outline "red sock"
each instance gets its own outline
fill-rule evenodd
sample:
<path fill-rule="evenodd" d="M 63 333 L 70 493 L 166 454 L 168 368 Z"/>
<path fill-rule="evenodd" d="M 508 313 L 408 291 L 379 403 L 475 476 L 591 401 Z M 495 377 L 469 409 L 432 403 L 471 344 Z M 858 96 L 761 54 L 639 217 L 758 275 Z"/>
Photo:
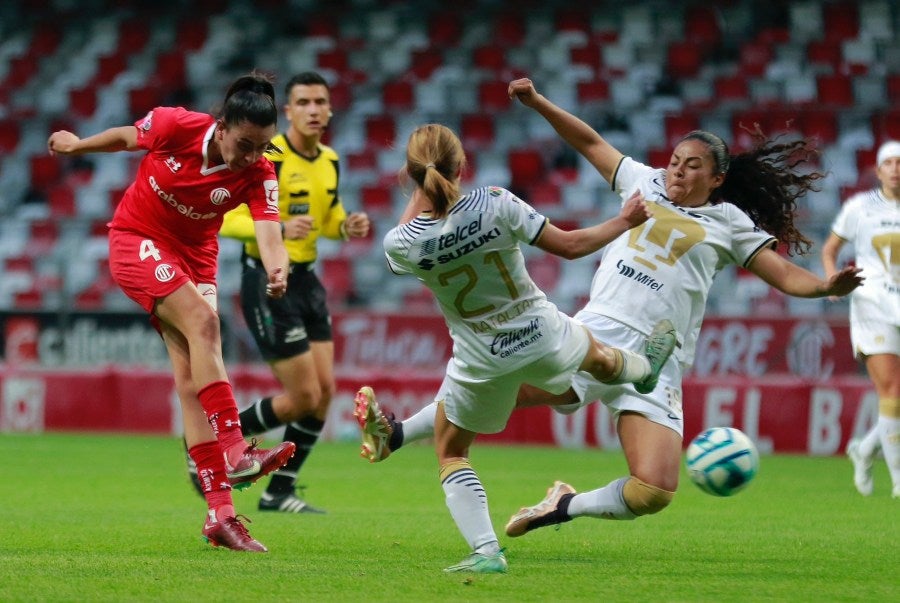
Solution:
<path fill-rule="evenodd" d="M 218 381 L 209 384 L 198 391 L 198 397 L 221 447 L 222 451 L 226 453 L 233 447 L 240 445 L 242 452 L 246 445 L 242 434 L 238 410 L 230 382 L 224 381 Z"/>
<path fill-rule="evenodd" d="M 208 504 L 209 509 L 216 511 L 216 515 L 219 515 L 218 510 L 223 507 L 229 507 L 233 516 L 233 502 L 231 494 L 231 486 L 227 478 L 223 454 L 217 441 L 209 441 L 191 447 L 188 452 L 196 464 L 201 486 Z M 227 512 L 227 508 L 223 510 Z"/>

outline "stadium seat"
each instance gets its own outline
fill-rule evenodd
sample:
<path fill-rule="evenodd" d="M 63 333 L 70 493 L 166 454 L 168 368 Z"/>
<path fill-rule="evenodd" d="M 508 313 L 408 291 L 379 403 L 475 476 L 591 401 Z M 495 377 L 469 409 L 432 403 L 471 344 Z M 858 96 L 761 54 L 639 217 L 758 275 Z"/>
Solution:
<path fill-rule="evenodd" d="M 117 54 L 106 56 L 100 56 L 97 60 L 97 71 L 91 83 L 94 86 L 110 84 L 118 75 L 127 69 L 127 61 L 125 55 Z"/>
<path fill-rule="evenodd" d="M 514 9 L 501 11 L 494 17 L 494 24 L 491 32 L 492 38 L 496 43 L 503 47 L 519 47 L 525 42 L 526 30 L 523 13 Z"/>
<path fill-rule="evenodd" d="M 569 62 L 574 66 L 578 65 L 590 68 L 592 70 L 594 77 L 598 77 L 601 73 L 603 65 L 602 58 L 602 51 L 599 45 L 594 42 L 589 42 L 583 45 L 575 45 L 569 48 Z"/>
<path fill-rule="evenodd" d="M 152 77 L 155 83 L 162 87 L 170 90 L 174 89 L 176 90 L 184 88 L 187 84 L 185 55 L 182 51 L 178 50 L 160 54 L 157 58 L 157 65 L 156 70 Z"/>
<path fill-rule="evenodd" d="M 716 101 L 720 103 L 728 102 L 735 103 L 745 103 L 750 97 L 747 78 L 745 74 L 739 73 L 737 74 L 718 78 L 715 82 L 715 89 Z"/>
<path fill-rule="evenodd" d="M 134 116 L 142 115 L 154 108 L 161 105 L 163 101 L 163 91 L 160 87 L 150 84 L 131 89 L 128 93 L 128 105 L 130 109 L 130 114 Z"/>
<path fill-rule="evenodd" d="M 410 82 L 401 80 L 392 80 L 384 84 L 382 91 L 382 99 L 384 108 L 398 113 L 410 111 L 414 109 L 414 91 L 413 86 Z"/>
<path fill-rule="evenodd" d="M 149 41 L 150 37 L 150 29 L 145 22 L 139 18 L 135 17 L 122 22 L 119 29 L 118 54 L 129 56 L 140 53 L 145 47 Z"/>
<path fill-rule="evenodd" d="M 578 100 L 580 104 L 593 103 L 601 103 L 606 102 L 610 99 L 609 83 L 602 79 L 594 79 L 594 80 L 578 82 L 576 86 L 576 91 Z"/>
<path fill-rule="evenodd" d="M 329 302 L 337 307 L 344 306 L 353 290 L 353 273 L 351 261 L 347 258 L 333 257 L 320 260 L 318 274 L 326 291 L 326 296 Z"/>
<path fill-rule="evenodd" d="M 508 96 L 508 82 L 500 80 L 488 80 L 480 83 L 478 87 L 478 99 L 480 110 L 492 113 L 504 112 L 510 109 L 511 101 Z"/>
<path fill-rule="evenodd" d="M 558 8 L 554 16 L 555 31 L 560 32 L 580 32 L 588 36 L 592 33 L 591 28 L 591 11 L 580 8 L 575 8 L 570 4 L 565 4 Z"/>
<path fill-rule="evenodd" d="M 491 76 L 500 76 L 505 68 L 507 67 L 506 48 L 495 43 L 476 47 L 472 51 L 472 66 L 477 69 L 486 71 Z"/>
<path fill-rule="evenodd" d="M 834 113 L 827 109 L 815 109 L 802 112 L 800 123 L 801 130 L 805 136 L 809 136 L 817 138 L 821 143 L 828 144 L 834 143 L 837 139 L 838 135 L 837 119 Z"/>
<path fill-rule="evenodd" d="M 458 12 L 449 10 L 433 13 L 429 18 L 428 27 L 428 37 L 431 48 L 443 49 L 458 46 L 463 34 L 463 27 L 461 16 Z"/>
<path fill-rule="evenodd" d="M 520 192 L 528 189 L 542 180 L 545 176 L 545 164 L 544 159 L 540 152 L 534 149 L 513 149 L 508 154 L 508 167 L 510 175 L 510 188 Z"/>
<path fill-rule="evenodd" d="M 20 126 L 17 121 L 10 119 L 0 120 L 0 153 L 12 153 L 18 146 L 20 138 Z"/>
<path fill-rule="evenodd" d="M 55 218 L 69 218 L 76 215 L 76 209 L 75 196 L 72 187 L 62 184 L 50 188 L 47 193 L 47 198 L 51 216 Z"/>
<path fill-rule="evenodd" d="M 39 70 L 38 58 L 30 55 L 16 56 L 9 60 L 6 76 L 0 87 L 12 89 L 24 87 Z"/>
<path fill-rule="evenodd" d="M 767 67 L 773 56 L 773 50 L 771 44 L 756 40 L 746 43 L 741 47 L 740 56 L 740 69 L 743 74 L 748 77 L 760 77 L 764 75 Z"/>
<path fill-rule="evenodd" d="M 817 85 L 818 101 L 820 106 L 822 105 L 835 108 L 848 108 L 853 106 L 854 102 L 853 86 L 851 78 L 845 75 L 821 75 L 816 78 Z"/>
<path fill-rule="evenodd" d="M 317 62 L 318 68 L 331 70 L 341 74 L 347 71 L 349 67 L 349 60 L 345 49 L 339 48 L 326 49 L 319 52 L 317 58 Z"/>
<path fill-rule="evenodd" d="M 677 114 L 667 114 L 664 118 L 664 127 L 666 142 L 670 149 L 674 147 L 687 133 L 700 128 L 700 124 L 698 116 L 692 113 L 681 113 Z M 667 154 L 665 161 L 667 164 L 669 158 Z"/>
<path fill-rule="evenodd" d="M 562 271 L 561 263 L 562 259 L 557 256 L 546 253 L 534 255 L 526 260 L 526 265 L 529 273 L 534 281 L 541 290 L 552 296 L 559 283 L 560 278 Z"/>
<path fill-rule="evenodd" d="M 543 180 L 532 185 L 526 194 L 526 200 L 532 205 L 546 211 L 548 207 L 555 207 L 561 205 L 562 201 L 562 194 L 559 185 L 549 180 Z"/>
<path fill-rule="evenodd" d="M 194 52 L 198 51 L 205 45 L 208 34 L 208 21 L 203 19 L 187 19 L 181 21 L 177 27 L 175 47 L 182 52 Z"/>
<path fill-rule="evenodd" d="M 420 49 L 412 51 L 410 60 L 411 62 L 409 72 L 420 80 L 426 80 L 430 79 L 436 70 L 443 65 L 443 55 L 433 46 L 427 49 Z"/>
<path fill-rule="evenodd" d="M 667 71 L 674 79 L 685 78 L 690 78 L 696 76 L 700 68 L 703 58 L 701 50 L 699 46 L 691 41 L 677 41 L 670 44 L 667 51 Z"/>
<path fill-rule="evenodd" d="M 62 160 L 58 157 L 52 156 L 48 155 L 37 155 L 30 157 L 29 161 L 31 178 L 31 185 L 35 190 L 46 191 L 60 183 L 63 175 L 62 164 Z"/>
<path fill-rule="evenodd" d="M 85 118 L 93 116 L 97 106 L 97 93 L 93 85 L 81 88 L 76 88 L 69 91 L 69 107 L 73 114 L 79 117 Z"/>
<path fill-rule="evenodd" d="M 44 302 L 42 291 L 36 288 L 31 288 L 26 290 L 17 292 L 13 295 L 13 303 L 15 308 L 37 309 L 42 307 Z"/>
<path fill-rule="evenodd" d="M 366 118 L 365 124 L 367 147 L 372 148 L 379 149 L 392 147 L 396 139 L 396 126 L 394 118 L 389 115 L 377 115 Z"/>
<path fill-rule="evenodd" d="M 840 1 L 836 2 L 826 2 L 822 4 L 822 19 L 824 28 L 823 35 L 826 40 L 839 42 L 856 38 L 859 32 L 859 14 L 856 2 Z"/>
<path fill-rule="evenodd" d="M 370 214 L 381 215 L 389 214 L 392 210 L 392 191 L 390 187 L 378 184 L 364 185 L 360 190 L 360 202 L 363 210 Z"/>
<path fill-rule="evenodd" d="M 719 25 L 719 10 L 714 6 L 707 4 L 693 5 L 686 10 L 684 18 L 685 38 L 690 40 L 708 50 L 720 44 L 722 35 Z"/>
<path fill-rule="evenodd" d="M 486 148 L 491 146 L 495 139 L 495 135 L 494 118 L 490 115 L 479 113 L 474 114 L 466 114 L 461 117 L 460 124 L 460 137 L 467 150 L 471 149 L 476 150 Z"/>
<path fill-rule="evenodd" d="M 807 60 L 810 65 L 823 66 L 828 67 L 832 74 L 839 72 L 842 60 L 841 47 L 839 43 L 832 40 L 812 40 L 807 44 L 806 51 L 806 56 Z"/>

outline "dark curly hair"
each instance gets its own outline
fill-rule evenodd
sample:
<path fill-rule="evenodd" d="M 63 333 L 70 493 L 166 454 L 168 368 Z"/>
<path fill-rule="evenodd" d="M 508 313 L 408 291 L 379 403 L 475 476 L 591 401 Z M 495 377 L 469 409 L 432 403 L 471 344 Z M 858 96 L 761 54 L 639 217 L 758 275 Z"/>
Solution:
<path fill-rule="evenodd" d="M 811 161 L 817 154 L 810 140 L 802 139 L 781 142 L 779 137 L 769 140 L 757 126 L 749 131 L 755 145 L 748 151 L 732 155 L 719 137 L 704 131 L 695 131 L 686 135 L 682 140 L 694 139 L 706 143 L 719 172 L 726 174 L 723 184 L 712 192 L 710 202 L 728 201 L 743 210 L 759 228 L 771 234 L 786 247 L 789 255 L 808 253 L 813 242 L 800 232 L 794 223 L 798 199 L 810 191 L 818 191 L 817 181 L 826 175 L 817 171 L 801 172 L 798 167 Z"/>

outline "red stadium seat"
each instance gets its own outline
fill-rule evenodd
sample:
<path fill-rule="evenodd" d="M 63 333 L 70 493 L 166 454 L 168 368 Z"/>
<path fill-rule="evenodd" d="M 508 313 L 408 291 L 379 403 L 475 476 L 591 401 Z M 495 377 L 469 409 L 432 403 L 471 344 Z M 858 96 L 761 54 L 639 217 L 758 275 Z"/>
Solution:
<path fill-rule="evenodd" d="M 562 8 L 558 9 L 555 15 L 555 30 L 558 32 L 582 32 L 589 36 L 591 32 L 591 14 L 589 10 L 575 8 L 570 5 L 567 5 Z"/>
<path fill-rule="evenodd" d="M 168 89 L 178 89 L 186 87 L 186 65 L 184 52 L 179 51 L 173 51 L 160 54 L 157 58 L 157 66 L 155 74 L 152 77 L 162 86 Z"/>
<path fill-rule="evenodd" d="M 506 54 L 506 48 L 497 44 L 491 44 L 477 47 L 472 52 L 472 61 L 473 67 L 491 72 L 495 74 L 501 74 L 507 65 Z"/>
<path fill-rule="evenodd" d="M 74 192 L 70 186 L 64 185 L 59 185 L 51 188 L 47 194 L 50 211 L 51 216 L 56 218 L 73 217 L 77 212 Z"/>
<path fill-rule="evenodd" d="M 510 187 L 520 191 L 527 190 L 531 187 L 544 179 L 546 170 L 544 159 L 540 152 L 534 149 L 519 149 L 508 152 L 508 165 L 510 176 Z"/>
<path fill-rule="evenodd" d="M 434 14 L 429 19 L 428 31 L 429 33 L 429 40 L 431 48 L 443 48 L 456 47 L 463 34 L 463 27 L 459 13 L 447 10 Z"/>
<path fill-rule="evenodd" d="M 34 189 L 45 191 L 60 183 L 63 173 L 61 159 L 58 157 L 47 155 L 35 155 L 30 158 L 31 185 Z"/>
<path fill-rule="evenodd" d="M 837 120 L 834 112 L 824 109 L 809 110 L 802 113 L 800 126 L 804 135 L 817 138 L 822 143 L 830 144 L 836 141 L 838 136 L 838 131 Z"/>
<path fill-rule="evenodd" d="M 827 2 L 822 4 L 824 33 L 825 39 L 838 42 L 856 38 L 859 33 L 859 19 L 858 2 Z"/>
<path fill-rule="evenodd" d="M 127 66 L 126 56 L 118 54 L 114 54 L 109 56 L 102 56 L 98 58 L 97 67 L 97 71 L 92 82 L 95 85 L 106 85 L 110 83 L 121 73 L 126 70 Z"/>
<path fill-rule="evenodd" d="M 467 149 L 481 149 L 489 147 L 493 144 L 495 137 L 495 133 L 494 120 L 492 116 L 480 113 L 475 114 L 466 114 L 461 117 L 460 128 L 460 137 Z"/>
<path fill-rule="evenodd" d="M 596 79 L 588 81 L 578 82 L 576 90 L 578 99 L 580 103 L 600 103 L 608 101 L 610 95 L 608 82 L 602 79 Z"/>
<path fill-rule="evenodd" d="M 839 43 L 829 40 L 813 40 L 807 46 L 806 56 L 809 63 L 815 65 L 824 65 L 828 66 L 832 69 L 832 73 L 838 73 L 842 59 L 841 47 Z"/>
<path fill-rule="evenodd" d="M 366 139 L 369 147 L 380 148 L 388 148 L 393 146 L 396 138 L 396 125 L 392 116 L 388 115 L 369 116 L 365 121 L 366 135 Z"/>
<path fill-rule="evenodd" d="M 700 125 L 699 119 L 697 115 L 690 113 L 682 113 L 678 114 L 669 114 L 664 117 L 664 127 L 666 139 L 666 143 L 670 149 L 676 145 L 687 133 L 699 129 Z M 668 156 L 665 161 L 668 162 Z"/>
<path fill-rule="evenodd" d="M 38 57 L 29 55 L 16 56 L 9 60 L 9 64 L 6 76 L 2 83 L 2 87 L 7 88 L 19 88 L 25 86 L 30 80 L 39 70 Z"/>
<path fill-rule="evenodd" d="M 150 37 L 150 29 L 147 23 L 137 18 L 123 22 L 120 26 L 119 32 L 118 53 L 125 56 L 133 55 L 141 52 L 145 47 Z"/>
<path fill-rule="evenodd" d="M 341 73 L 348 71 L 349 63 L 346 51 L 340 47 L 331 49 L 320 51 L 317 58 L 317 64 L 320 69 L 329 69 Z"/>
<path fill-rule="evenodd" d="M 478 87 L 478 97 L 479 105 L 481 110 L 493 113 L 502 112 L 506 111 L 510 108 L 511 102 L 508 96 L 508 82 L 496 80 L 488 80 L 480 83 Z"/>
<path fill-rule="evenodd" d="M 603 65 L 602 56 L 602 51 L 599 45 L 592 42 L 582 46 L 572 46 L 569 50 L 569 57 L 571 65 L 577 65 L 589 67 L 593 72 L 595 76 L 599 76 Z"/>
<path fill-rule="evenodd" d="M 0 153 L 11 153 L 17 148 L 20 138 L 20 127 L 18 122 L 10 119 L 0 120 Z"/>
<path fill-rule="evenodd" d="M 719 12 L 716 7 L 705 4 L 703 5 L 694 5 L 687 10 L 684 18 L 685 28 L 685 37 L 707 49 L 717 46 L 721 42 L 722 34 L 719 25 Z"/>
<path fill-rule="evenodd" d="M 412 51 L 411 58 L 411 62 L 410 73 L 420 80 L 428 80 L 436 70 L 443 65 L 443 58 L 441 52 L 437 50 L 432 46 L 431 48 Z"/>
<path fill-rule="evenodd" d="M 389 214 L 392 210 L 392 191 L 389 186 L 374 184 L 362 186 L 360 193 L 360 200 L 363 210 L 371 214 Z"/>
<path fill-rule="evenodd" d="M 525 261 L 529 274 L 540 289 L 551 294 L 558 286 L 562 272 L 561 259 L 557 256 L 550 254 L 541 254 L 532 257 Z"/>
<path fill-rule="evenodd" d="M 753 41 L 743 45 L 740 52 L 740 59 L 741 71 L 745 76 L 752 77 L 760 77 L 764 74 L 769 63 L 773 57 L 773 49 L 771 45 L 760 41 Z"/>
<path fill-rule="evenodd" d="M 700 47 L 696 44 L 690 41 L 671 42 L 667 52 L 667 62 L 669 74 L 675 78 L 687 78 L 694 77 L 698 72 L 702 63 L 703 57 Z"/>
<path fill-rule="evenodd" d="M 494 26 L 491 35 L 493 40 L 502 47 L 519 47 L 525 42 L 526 29 L 523 13 L 512 10 L 499 13 L 495 18 Z"/>
<path fill-rule="evenodd" d="M 405 112 L 414 109 L 415 101 L 413 85 L 409 81 L 396 80 L 385 83 L 382 92 L 383 104 L 385 109 L 397 112 Z"/>
<path fill-rule="evenodd" d="M 330 304 L 341 306 L 346 305 L 348 298 L 353 290 L 353 274 L 351 261 L 347 258 L 334 257 L 321 260 L 318 273 L 326 292 L 326 296 Z"/>
<path fill-rule="evenodd" d="M 561 204 L 562 200 L 562 194 L 559 185 L 549 180 L 543 180 L 532 185 L 528 190 L 526 200 L 536 207 L 557 206 Z"/>
<path fill-rule="evenodd" d="M 16 292 L 13 298 L 13 303 L 15 308 L 23 308 L 34 309 L 42 307 L 44 302 L 43 298 L 43 294 L 41 290 L 36 288 L 32 288 L 27 290 Z"/>
<path fill-rule="evenodd" d="M 821 75 L 817 77 L 817 88 L 819 105 L 848 108 L 854 105 L 854 97 L 852 80 L 849 76 L 837 74 L 839 75 Z"/>
<path fill-rule="evenodd" d="M 750 98 L 747 79 L 745 74 L 739 74 L 720 78 L 715 81 L 715 94 L 718 102 L 731 101 L 745 101 Z"/>
<path fill-rule="evenodd" d="M 198 51 L 205 45 L 208 33 L 208 21 L 204 19 L 189 19 L 179 23 L 176 35 L 176 48 L 183 52 L 194 51 Z"/>
<path fill-rule="evenodd" d="M 378 166 L 377 163 L 377 153 L 364 150 L 363 151 L 354 153 L 346 153 L 344 157 L 347 163 L 348 169 L 352 171 L 357 170 L 376 170 Z"/>
<path fill-rule="evenodd" d="M 655 168 L 661 168 L 665 167 L 669 164 L 672 154 L 672 149 L 667 147 L 665 148 L 651 148 L 647 150 L 647 157 L 646 164 Z"/>
<path fill-rule="evenodd" d="M 89 117 L 93 115 L 97 107 L 97 98 L 96 89 L 89 85 L 88 87 L 73 89 L 69 91 L 69 106 L 71 111 L 76 115 L 80 117 Z"/>
<path fill-rule="evenodd" d="M 132 115 L 137 116 L 142 115 L 161 104 L 163 99 L 162 95 L 163 93 L 159 87 L 154 85 L 146 85 L 129 90 L 128 96 L 130 109 Z"/>

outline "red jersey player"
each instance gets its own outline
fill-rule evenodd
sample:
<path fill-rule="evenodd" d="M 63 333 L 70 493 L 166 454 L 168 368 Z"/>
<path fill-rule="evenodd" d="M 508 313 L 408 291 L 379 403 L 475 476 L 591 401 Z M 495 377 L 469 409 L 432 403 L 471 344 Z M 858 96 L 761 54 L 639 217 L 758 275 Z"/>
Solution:
<path fill-rule="evenodd" d="M 216 304 L 217 235 L 225 212 L 244 202 L 250 207 L 263 263 L 268 276 L 267 294 L 279 298 L 285 291 L 288 260 L 280 232 L 277 179 L 272 165 L 263 155 L 276 131 L 277 115 L 272 82 L 258 74 L 240 77 L 229 87 L 220 117 L 169 107 L 157 107 L 132 126 L 115 127 L 83 139 L 68 131 L 55 131 L 47 141 L 50 154 L 78 155 L 84 153 L 146 150 L 135 179 L 125 193 L 110 224 L 110 267 L 112 276 L 126 294 L 151 314 L 151 320 L 162 335 L 173 366 L 176 390 L 180 398 L 187 446 L 197 465 L 209 511 L 202 533 L 214 545 L 239 550 L 265 552 L 267 548 L 251 537 L 235 513 L 231 493 L 231 485 L 245 486 L 283 465 L 293 454 L 296 446 L 288 441 L 270 450 L 257 449 L 255 442 L 248 445 L 242 436 L 236 402 L 224 366 Z"/>

